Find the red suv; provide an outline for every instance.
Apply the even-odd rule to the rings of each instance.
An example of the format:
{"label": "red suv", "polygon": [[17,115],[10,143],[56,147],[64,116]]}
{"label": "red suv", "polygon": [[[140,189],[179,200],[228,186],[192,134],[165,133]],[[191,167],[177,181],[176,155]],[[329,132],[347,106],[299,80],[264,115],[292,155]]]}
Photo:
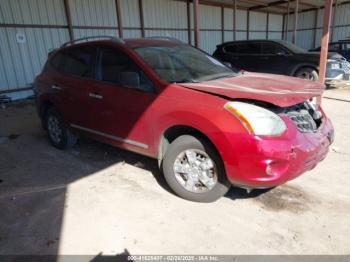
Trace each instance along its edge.
{"label": "red suv", "polygon": [[274,187],[294,178],[311,169],[324,159],[333,140],[333,127],[320,106],[315,106],[312,99],[322,94],[324,88],[323,84],[285,76],[244,72],[235,72],[221,62],[200,50],[171,39],[133,39],[123,40],[114,38],[94,40],[87,38],[68,43],[51,53],[42,72],[35,80],[35,91],[39,115],[53,145],[62,149],[75,145],[78,135],[85,135],[100,141],[157,159],[167,182],[177,195],[193,201],[208,202],[216,200],[227,192],[231,184],[248,189]]}

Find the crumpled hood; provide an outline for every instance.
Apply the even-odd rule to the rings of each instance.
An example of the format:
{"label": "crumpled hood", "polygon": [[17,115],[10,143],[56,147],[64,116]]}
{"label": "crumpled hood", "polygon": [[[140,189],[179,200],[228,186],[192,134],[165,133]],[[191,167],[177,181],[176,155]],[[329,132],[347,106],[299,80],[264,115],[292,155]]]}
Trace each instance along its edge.
{"label": "crumpled hood", "polygon": [[225,96],[234,99],[250,99],[263,101],[282,107],[294,105],[316,96],[319,96],[323,93],[325,86],[320,83],[287,76],[279,75],[257,73],[245,72],[245,73],[236,77],[220,79],[198,83],[182,83],[179,85],[189,88],[214,94]]}

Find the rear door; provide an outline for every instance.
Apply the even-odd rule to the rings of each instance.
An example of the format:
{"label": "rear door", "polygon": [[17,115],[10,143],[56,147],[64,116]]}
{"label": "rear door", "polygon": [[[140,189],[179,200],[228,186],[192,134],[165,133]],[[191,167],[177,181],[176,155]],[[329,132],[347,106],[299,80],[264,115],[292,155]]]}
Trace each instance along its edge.
{"label": "rear door", "polygon": [[52,89],[56,92],[58,97],[60,97],[58,105],[59,109],[67,123],[70,124],[86,125],[88,122],[89,109],[90,109],[89,93],[95,84],[95,69],[94,69],[97,52],[96,48],[92,46],[74,46],[60,52],[53,60],[53,65],[58,71],[53,80]]}
{"label": "rear door", "polygon": [[155,88],[150,80],[147,76],[124,51],[112,46],[99,46],[99,50],[97,71],[98,85],[94,87],[90,94],[91,105],[92,111],[89,117],[89,124],[90,132],[94,133],[101,138],[109,140],[109,142],[128,148],[132,150],[147,153],[150,145],[153,144],[152,119],[152,103],[156,98]]}
{"label": "rear door", "polygon": [[233,66],[239,69],[248,71],[257,72],[259,71],[259,64],[257,62],[261,54],[261,47],[259,43],[253,42],[239,42],[233,43],[227,45],[223,47],[223,51],[227,60],[225,58],[225,62],[230,62]]}

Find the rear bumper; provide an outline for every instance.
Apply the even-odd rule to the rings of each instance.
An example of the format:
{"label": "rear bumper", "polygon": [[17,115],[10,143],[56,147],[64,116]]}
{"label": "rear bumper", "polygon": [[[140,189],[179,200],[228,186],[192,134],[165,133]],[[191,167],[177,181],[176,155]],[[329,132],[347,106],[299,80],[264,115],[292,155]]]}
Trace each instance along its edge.
{"label": "rear bumper", "polygon": [[325,118],[324,121],[316,133],[301,133],[291,126],[293,123],[287,123],[288,129],[288,134],[281,138],[268,138],[254,137],[250,140],[245,149],[243,149],[242,154],[236,154],[237,161],[236,165],[230,165],[229,162],[225,161],[227,175],[232,184],[239,186],[251,188],[264,188],[277,186],[297,177],[307,171],[311,170],[321,161],[326,157],[330,145],[333,141],[334,134],[333,127],[329,119]]}

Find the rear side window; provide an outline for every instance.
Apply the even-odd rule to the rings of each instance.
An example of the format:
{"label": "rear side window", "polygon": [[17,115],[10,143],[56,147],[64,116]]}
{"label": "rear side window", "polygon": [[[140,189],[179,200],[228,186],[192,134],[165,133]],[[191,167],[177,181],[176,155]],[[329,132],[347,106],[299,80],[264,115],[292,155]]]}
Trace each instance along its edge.
{"label": "rear side window", "polygon": [[225,46],[223,50],[227,53],[234,54],[260,54],[261,52],[261,47],[259,43],[251,43],[247,42],[245,43],[233,44]]}
{"label": "rear side window", "polygon": [[153,92],[154,88],[152,83],[141,69],[124,53],[120,50],[115,48],[109,47],[100,47],[99,63],[98,70],[98,78],[103,81],[115,84],[126,87],[138,89],[148,92]]}
{"label": "rear side window", "polygon": [[84,46],[82,47],[72,48],[63,51],[57,54],[53,59],[51,63],[57,70],[63,73],[80,77],[87,78],[94,78],[94,69],[96,54],[96,49],[91,46]]}

